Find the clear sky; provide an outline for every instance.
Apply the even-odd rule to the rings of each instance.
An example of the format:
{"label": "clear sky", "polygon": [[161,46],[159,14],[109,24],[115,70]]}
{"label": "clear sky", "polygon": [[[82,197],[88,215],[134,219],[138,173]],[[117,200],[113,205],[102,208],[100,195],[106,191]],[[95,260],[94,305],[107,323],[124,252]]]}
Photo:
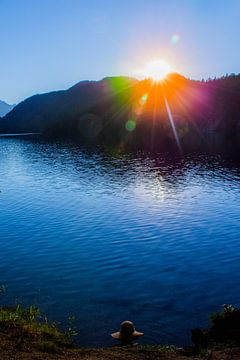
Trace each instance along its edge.
{"label": "clear sky", "polygon": [[33,94],[58,89],[64,89],[83,79],[100,79],[106,76],[119,75],[128,75],[135,76],[137,70],[143,68],[147,62],[157,59],[163,59],[168,62],[178,71],[184,75],[196,79],[218,76],[228,73],[240,73],[240,0],[49,0],[0,0],[0,99],[12,103],[16,103]]}

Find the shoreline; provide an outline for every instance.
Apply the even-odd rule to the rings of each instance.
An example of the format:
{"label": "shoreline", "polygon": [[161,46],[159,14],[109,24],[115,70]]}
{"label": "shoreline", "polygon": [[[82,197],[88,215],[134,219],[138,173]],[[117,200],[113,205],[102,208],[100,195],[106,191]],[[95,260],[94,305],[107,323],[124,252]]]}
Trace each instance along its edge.
{"label": "shoreline", "polygon": [[77,334],[73,325],[70,325],[66,332],[61,332],[55,324],[48,321],[47,317],[43,315],[37,307],[32,306],[25,308],[19,304],[14,307],[0,307],[0,360],[28,360],[32,359],[45,360],[50,360],[54,359],[63,360],[67,359],[72,360],[84,359],[89,360],[118,360],[123,359],[130,360],[187,360],[199,359],[206,360],[223,360],[227,359],[236,360],[240,360],[240,309],[236,308],[231,305],[224,305],[221,311],[211,316],[212,321],[212,325],[207,329],[202,330],[197,328],[192,330],[192,338],[193,346],[181,347],[162,345],[158,344],[154,345],[144,345],[138,344],[125,346],[121,346],[116,343],[113,347],[103,348],[84,348],[74,346],[73,339]]}
{"label": "shoreline", "polygon": [[6,133],[6,134],[4,133],[2,134],[0,134],[0,138],[11,137],[19,137],[30,136],[37,135],[41,135],[41,133]]}
{"label": "shoreline", "polygon": [[34,347],[34,343],[28,340],[26,345],[20,348],[17,339],[11,339],[11,331],[3,332],[5,333],[0,332],[0,356],[1,360],[67,360],[140,360],[211,360],[240,360],[240,347],[235,347],[216,350],[209,350],[204,353],[198,354],[194,354],[192,348],[182,348],[166,347],[158,345],[141,345],[124,347],[116,346],[109,348],[65,348],[60,347],[44,349]]}

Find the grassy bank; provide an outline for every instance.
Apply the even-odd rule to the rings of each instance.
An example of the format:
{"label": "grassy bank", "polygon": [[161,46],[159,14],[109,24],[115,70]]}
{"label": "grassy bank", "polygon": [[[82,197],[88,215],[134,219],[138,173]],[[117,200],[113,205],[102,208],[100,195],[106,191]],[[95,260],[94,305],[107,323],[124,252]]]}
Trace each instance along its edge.
{"label": "grassy bank", "polygon": [[240,359],[240,310],[229,305],[224,307],[220,312],[213,314],[211,324],[209,328],[204,330],[196,329],[192,329],[192,339],[194,346],[187,348],[178,348],[171,346],[150,345],[121,347],[117,346],[106,349],[78,349],[73,347],[72,338],[75,333],[70,326],[67,332],[61,332],[58,328],[56,324],[49,322],[46,316],[44,316],[36,306],[24,307],[19,304],[10,308],[0,307],[0,360],[60,359],[79,359],[98,360],[109,359],[131,359],[135,360],[150,359],[174,360],[195,359],[213,359],[211,360],[230,359],[234,360]]}
{"label": "grassy bank", "polygon": [[42,351],[54,353],[57,349],[62,347],[66,348],[72,346],[71,335],[71,330],[65,333],[60,331],[54,323],[49,323],[47,317],[42,315],[39,309],[34,306],[27,307],[25,308],[19,304],[14,307],[8,308],[0,308],[0,330],[1,334],[8,335],[9,339],[14,339],[16,349],[22,350],[28,348],[30,344],[31,347]]}

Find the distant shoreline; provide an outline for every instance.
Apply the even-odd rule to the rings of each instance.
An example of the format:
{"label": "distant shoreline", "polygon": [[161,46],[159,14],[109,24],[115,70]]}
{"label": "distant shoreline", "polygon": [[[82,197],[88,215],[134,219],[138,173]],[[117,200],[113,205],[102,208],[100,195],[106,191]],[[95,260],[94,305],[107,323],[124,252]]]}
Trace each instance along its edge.
{"label": "distant shoreline", "polygon": [[0,137],[15,137],[24,136],[37,135],[41,135],[41,133],[13,133],[9,134],[0,134]]}

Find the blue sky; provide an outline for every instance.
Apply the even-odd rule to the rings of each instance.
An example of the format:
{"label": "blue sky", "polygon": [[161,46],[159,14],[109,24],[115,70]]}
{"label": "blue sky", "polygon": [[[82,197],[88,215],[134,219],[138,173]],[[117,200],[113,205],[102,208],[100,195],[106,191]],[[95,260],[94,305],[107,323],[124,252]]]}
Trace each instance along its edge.
{"label": "blue sky", "polygon": [[[234,0],[121,0],[6,0],[0,0],[0,98],[10,103],[16,103],[33,94],[58,89],[64,89],[83,79],[99,79],[111,75],[128,75],[135,76],[138,69],[142,69],[146,63],[154,59],[163,59],[168,62],[179,72],[189,77],[198,79],[222,75],[226,73],[240,73],[240,0]],[[176,33],[180,39],[174,43],[171,38]]]}

